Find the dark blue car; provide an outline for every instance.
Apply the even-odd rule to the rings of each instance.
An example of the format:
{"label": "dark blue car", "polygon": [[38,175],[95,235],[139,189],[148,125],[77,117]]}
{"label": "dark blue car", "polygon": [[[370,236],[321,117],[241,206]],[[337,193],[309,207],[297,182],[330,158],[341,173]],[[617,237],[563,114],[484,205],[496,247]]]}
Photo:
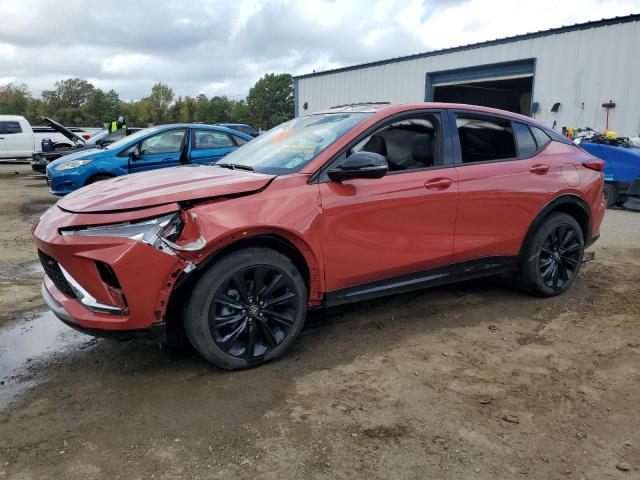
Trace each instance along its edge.
{"label": "dark blue car", "polygon": [[604,178],[605,182],[604,191],[605,198],[609,207],[625,202],[629,194],[633,184],[640,181],[640,148],[618,145],[611,145],[604,143],[583,141],[578,145],[589,153],[605,161],[604,170]]}
{"label": "dark blue car", "polygon": [[48,164],[47,175],[52,194],[65,195],[84,186],[108,178],[138,172],[187,164],[196,164],[213,163],[252,139],[249,135],[220,126],[192,124],[172,124],[147,128],[128,136],[105,147],[86,150],[64,156]]}
{"label": "dark blue car", "polygon": [[253,137],[256,137],[260,135],[260,132],[253,127],[247,124],[231,123],[222,123],[217,125],[235,130],[249,135]]}

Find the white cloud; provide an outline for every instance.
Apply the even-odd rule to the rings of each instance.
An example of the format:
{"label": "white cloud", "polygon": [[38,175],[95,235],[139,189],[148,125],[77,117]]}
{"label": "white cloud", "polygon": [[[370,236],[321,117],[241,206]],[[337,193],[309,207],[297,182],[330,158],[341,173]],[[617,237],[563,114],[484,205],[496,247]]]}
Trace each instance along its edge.
{"label": "white cloud", "polygon": [[560,2],[556,0],[514,1],[507,2],[496,0],[472,0],[438,11],[420,26],[422,39],[437,49],[468,44],[589,21],[640,11],[640,2],[628,0],[609,0],[605,2],[598,0],[583,0],[579,2]]}
{"label": "white cloud", "polygon": [[0,0],[0,75],[29,85],[35,94],[52,87],[55,81],[72,76],[87,78],[100,88],[117,90],[125,100],[147,96],[155,81],[169,83],[177,95],[226,94],[235,98],[244,96],[255,81],[267,72],[305,73],[486,40],[595,19],[640,11],[640,0],[624,0],[571,2],[516,0],[508,2],[492,0],[337,0],[236,0],[204,0],[160,2],[153,0],[140,0],[123,4],[98,0],[67,0],[62,4],[53,0]]}

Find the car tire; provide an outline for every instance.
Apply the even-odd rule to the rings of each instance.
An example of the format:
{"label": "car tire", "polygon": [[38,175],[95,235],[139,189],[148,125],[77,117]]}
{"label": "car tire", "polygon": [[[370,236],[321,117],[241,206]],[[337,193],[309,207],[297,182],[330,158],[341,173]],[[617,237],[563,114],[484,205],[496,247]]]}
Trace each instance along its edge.
{"label": "car tire", "polygon": [[611,208],[617,204],[617,189],[613,185],[605,183],[603,189],[603,194],[606,204],[607,208]]}
{"label": "car tire", "polygon": [[278,251],[261,247],[253,247],[234,252],[221,258],[208,268],[196,283],[188,302],[184,321],[186,335],[193,346],[206,360],[223,369],[234,370],[257,366],[281,356],[291,345],[302,329],[306,315],[308,293],[306,283],[299,270],[289,258]]}
{"label": "car tire", "polygon": [[576,220],[570,215],[563,213],[554,213],[544,220],[535,232],[525,249],[524,257],[519,274],[519,284],[527,291],[538,296],[547,297],[558,295],[570,288],[578,275],[582,261],[584,246],[584,239],[582,230]]}
{"label": "car tire", "polygon": [[95,183],[112,178],[114,176],[110,175],[99,174],[92,177],[87,181],[86,185],[89,185]]}

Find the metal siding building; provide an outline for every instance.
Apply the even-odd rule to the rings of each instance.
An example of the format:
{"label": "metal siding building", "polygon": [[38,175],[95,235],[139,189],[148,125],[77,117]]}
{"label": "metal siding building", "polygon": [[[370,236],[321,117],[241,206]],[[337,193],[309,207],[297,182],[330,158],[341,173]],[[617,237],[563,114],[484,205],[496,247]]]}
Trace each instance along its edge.
{"label": "metal siding building", "polygon": [[[589,126],[604,131],[606,112],[602,104],[611,100],[617,104],[610,112],[609,127],[622,135],[635,136],[640,133],[640,15],[629,15],[485,42],[295,77],[296,115],[314,112],[341,104],[376,101],[398,103],[429,101],[452,101],[450,97],[473,99],[466,102],[502,107],[491,103],[489,99],[473,101],[475,92],[496,94],[494,101],[507,90],[500,90],[501,85],[519,85],[521,113],[529,114],[551,127],[556,122],[556,128]],[[551,111],[553,104],[560,102],[557,112]],[[463,95],[468,91],[471,97]]]}

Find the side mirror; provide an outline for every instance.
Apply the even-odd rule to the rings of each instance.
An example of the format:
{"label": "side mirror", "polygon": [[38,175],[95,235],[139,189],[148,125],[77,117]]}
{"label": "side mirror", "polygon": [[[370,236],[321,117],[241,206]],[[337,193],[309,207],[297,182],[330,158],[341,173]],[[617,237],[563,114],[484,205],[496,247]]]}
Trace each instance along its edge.
{"label": "side mirror", "polygon": [[362,151],[353,154],[345,159],[340,165],[335,168],[329,169],[327,173],[330,179],[334,181],[339,181],[358,178],[378,179],[384,177],[387,173],[389,168],[388,163],[384,156],[376,153]]}

